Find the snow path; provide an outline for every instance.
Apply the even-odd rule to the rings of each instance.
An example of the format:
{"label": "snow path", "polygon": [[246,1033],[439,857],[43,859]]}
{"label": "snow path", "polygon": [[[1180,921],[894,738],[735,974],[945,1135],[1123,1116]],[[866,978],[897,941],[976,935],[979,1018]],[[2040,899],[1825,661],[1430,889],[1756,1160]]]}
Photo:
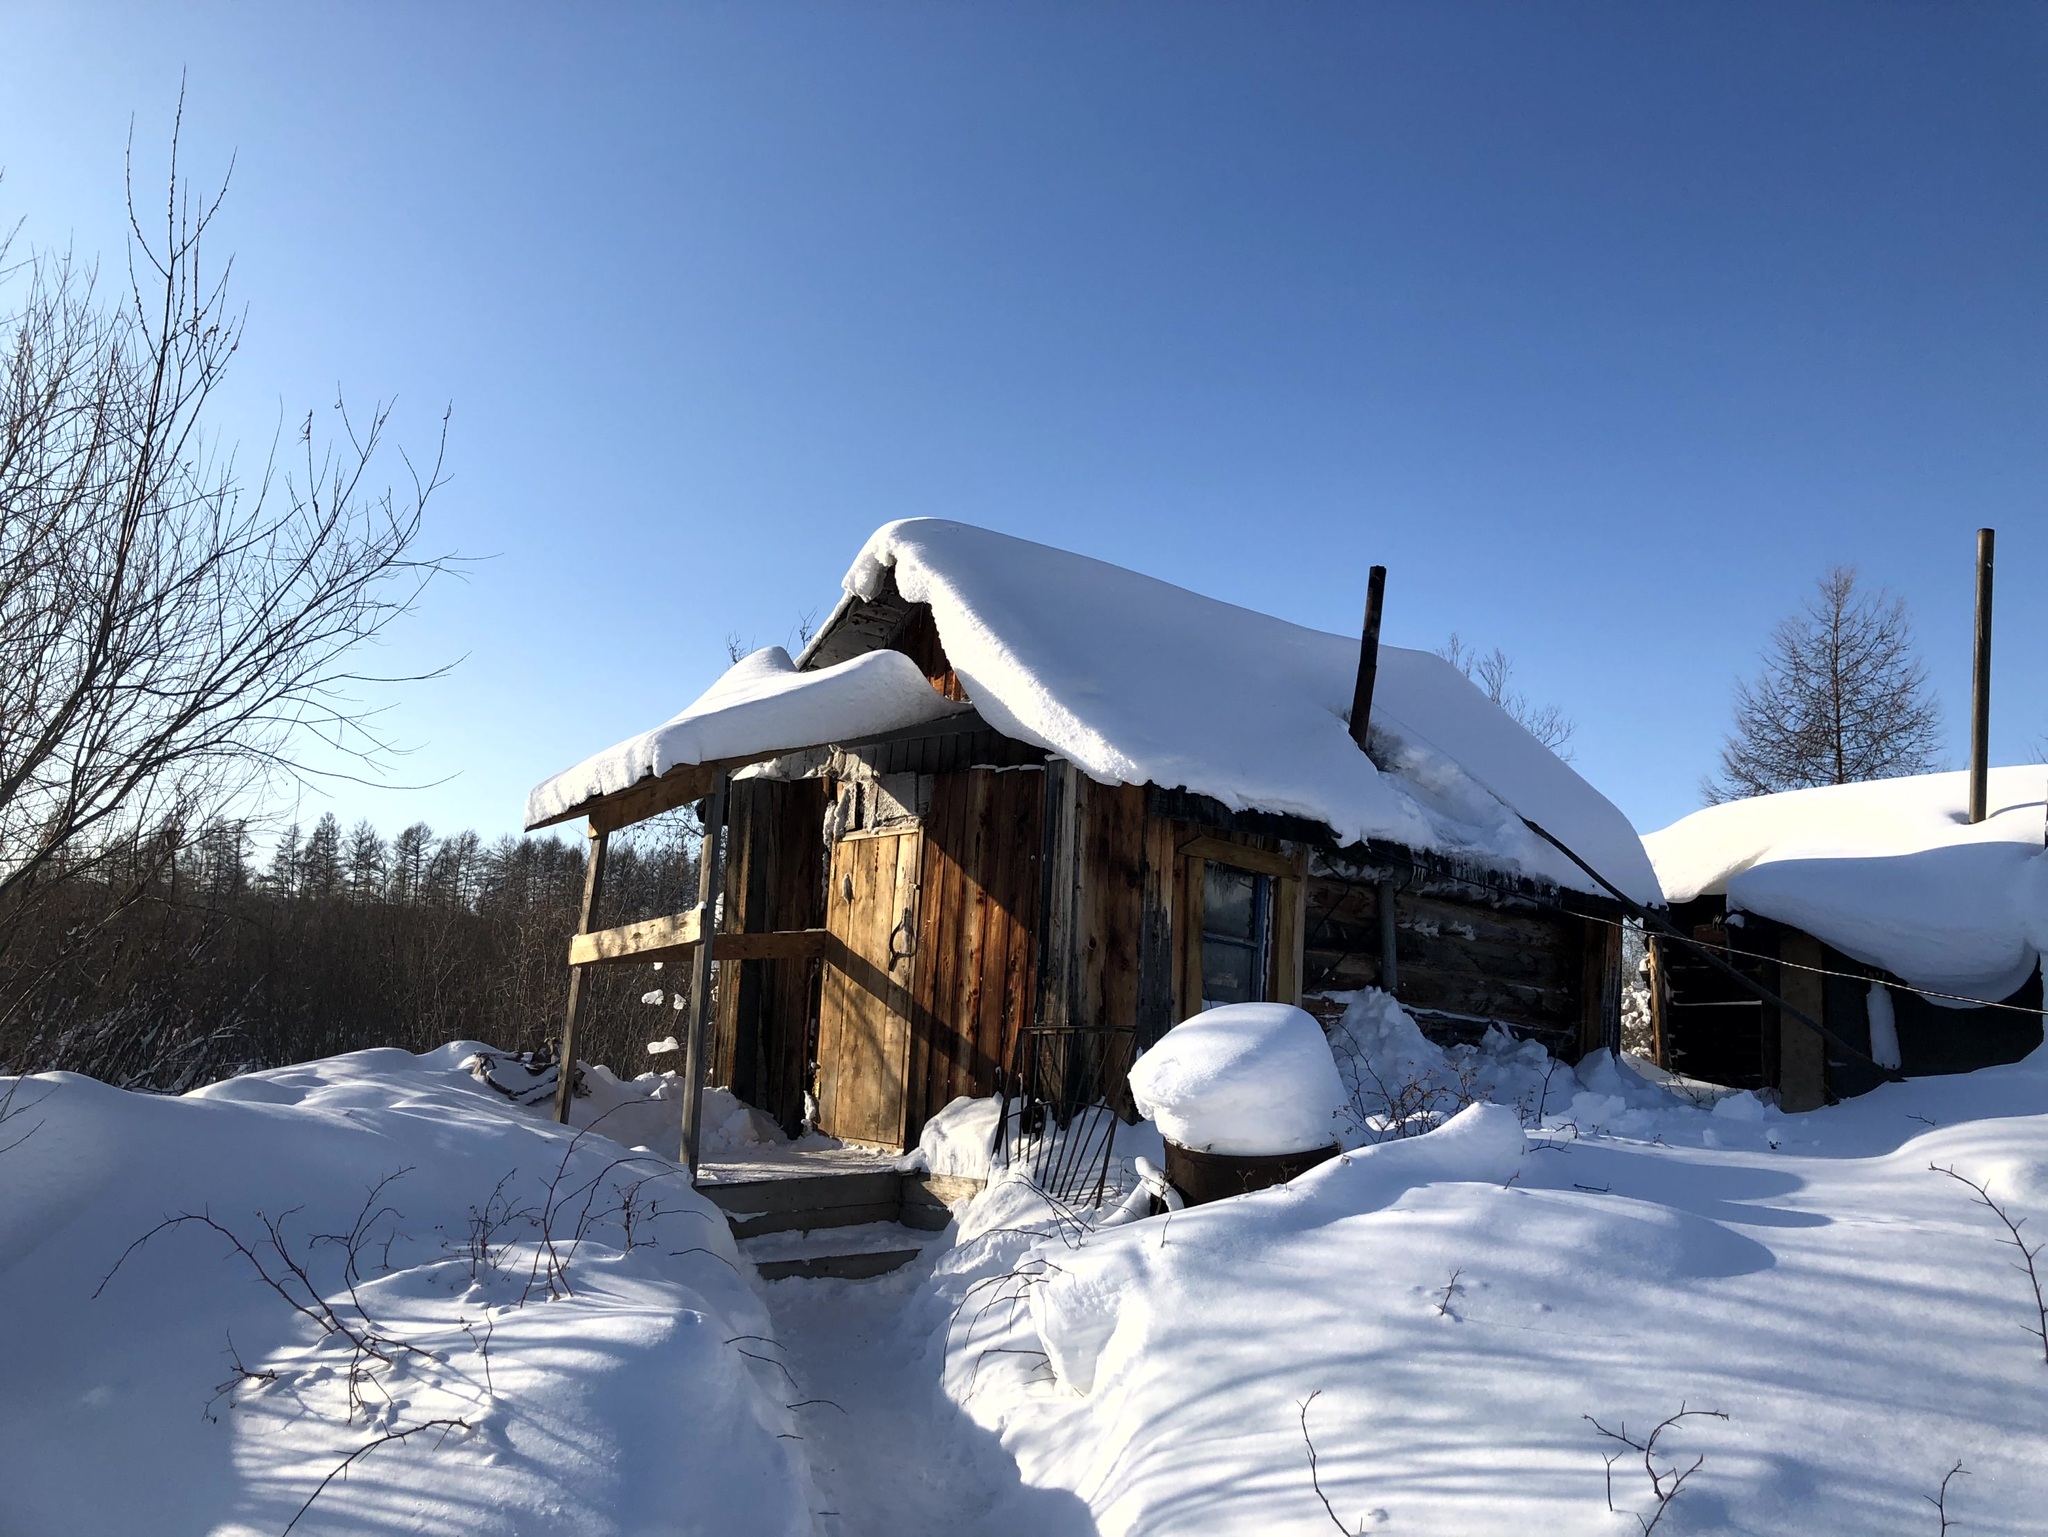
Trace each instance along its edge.
{"label": "snow path", "polygon": [[940,1393],[934,1343],[920,1330],[913,1305],[932,1268],[928,1257],[890,1275],[867,1281],[786,1279],[761,1286],[791,1375],[801,1390],[797,1398],[831,1400],[796,1410],[817,1489],[818,1531],[826,1537],[1094,1537],[1097,1528],[1085,1504],[1067,1492],[1023,1485],[1014,1461],[990,1433],[976,1426]]}

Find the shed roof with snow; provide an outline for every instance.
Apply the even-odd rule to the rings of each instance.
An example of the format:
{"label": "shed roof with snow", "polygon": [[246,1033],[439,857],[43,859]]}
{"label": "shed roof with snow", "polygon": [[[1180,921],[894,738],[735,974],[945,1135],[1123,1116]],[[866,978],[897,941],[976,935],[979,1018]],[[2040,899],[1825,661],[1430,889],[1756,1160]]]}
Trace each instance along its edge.
{"label": "shed roof with snow", "polygon": [[[1371,725],[1375,763],[1357,750],[1347,726],[1360,642],[1223,602],[1099,560],[956,522],[914,518],[885,525],[866,542],[843,581],[844,599],[800,659],[773,648],[743,659],[677,717],[536,786],[527,803],[529,827],[556,822],[680,766],[758,761],[781,753],[900,730],[971,708],[996,731],[1066,758],[1097,782],[1179,787],[1229,806],[1325,823],[1339,845],[1372,839],[1473,859],[1585,892],[1599,888],[1520,820],[1539,822],[1637,901],[1660,901],[1656,876],[1633,827],[1613,804],[1438,655],[1381,645]],[[914,662],[886,646],[894,625],[911,605],[925,605],[968,704],[941,698]]]}
{"label": "shed roof with snow", "polygon": [[1968,774],[1953,772],[1798,790],[1707,807],[1643,839],[1665,892],[1675,905],[1704,896],[1724,896],[1729,908],[1782,922],[1922,988],[1994,1000],[2007,998],[2031,976],[2048,944],[2048,853],[2044,853],[2044,796],[2048,767],[2033,765],[1989,770],[1989,816],[1980,824],[1968,823]]}

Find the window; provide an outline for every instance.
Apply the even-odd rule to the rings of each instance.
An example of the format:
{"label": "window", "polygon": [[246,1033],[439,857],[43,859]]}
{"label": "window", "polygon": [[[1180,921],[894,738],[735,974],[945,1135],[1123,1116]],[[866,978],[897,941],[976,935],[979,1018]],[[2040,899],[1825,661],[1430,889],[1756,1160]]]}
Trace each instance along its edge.
{"label": "window", "polygon": [[1202,978],[1203,1006],[1260,1001],[1266,999],[1272,878],[1209,861],[1203,869]]}

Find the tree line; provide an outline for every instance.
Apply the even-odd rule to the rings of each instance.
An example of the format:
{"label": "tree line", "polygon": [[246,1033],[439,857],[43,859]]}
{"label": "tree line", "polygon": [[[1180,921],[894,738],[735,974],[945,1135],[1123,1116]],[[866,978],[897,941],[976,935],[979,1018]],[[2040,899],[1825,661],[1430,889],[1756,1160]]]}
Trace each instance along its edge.
{"label": "tree line", "polygon": [[[305,833],[288,828],[265,863],[255,861],[247,823],[220,819],[188,835],[173,827],[91,851],[80,874],[50,881],[0,953],[0,1072],[77,1070],[119,1085],[174,1093],[248,1067],[271,1066],[379,1045],[421,1050],[468,1037],[509,1049],[539,1048],[558,1032],[567,997],[567,945],[579,917],[585,850],[554,836],[482,840],[472,830],[441,836],[417,822],[386,838],[366,821],[345,832],[330,813]],[[697,828],[685,812],[613,841],[599,921],[618,924],[683,909],[695,900]],[[668,1030],[638,1002],[648,979],[632,968],[598,973],[579,1031],[579,1055],[630,1075],[647,1069],[646,1040]]]}

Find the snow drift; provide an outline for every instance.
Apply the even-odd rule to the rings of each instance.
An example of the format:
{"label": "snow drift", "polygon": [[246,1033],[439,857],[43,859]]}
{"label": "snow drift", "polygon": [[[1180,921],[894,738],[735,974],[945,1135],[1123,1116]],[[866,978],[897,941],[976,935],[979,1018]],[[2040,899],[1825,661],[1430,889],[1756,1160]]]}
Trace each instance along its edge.
{"label": "snow drift", "polygon": [[2048,1391],[2031,1294],[1995,1219],[1935,1163],[1983,1180],[2016,1218],[2043,1221],[2048,1201],[2048,1052],[2014,1066],[1881,1088],[1855,1101],[1793,1118],[1740,1091],[1671,1092],[1648,1070],[1604,1055],[1540,1072],[1505,1038],[1448,1050],[1430,1045],[1384,994],[1355,996],[1337,1036],[1347,1083],[1366,1090],[1351,1133],[1368,1142],[1279,1188],[1115,1227],[1092,1228],[1011,1178],[997,1180],[963,1217],[959,1245],[938,1264],[924,1315],[944,1349],[947,1394],[1017,1457],[1026,1481],[1078,1495],[1104,1537],[1199,1531],[1221,1537],[1349,1531],[1639,1533],[1657,1508],[1638,1455],[1619,1459],[1586,1417],[1640,1438],[1683,1406],[1728,1416],[1685,1419],[1659,1442],[1659,1468],[1701,1465],[1658,1524],[1660,1534],[1807,1532],[1822,1537],[1933,1530],[1930,1498],[1959,1459],[1946,1510],[1958,1529],[2013,1537],[2034,1531],[2048,1490]]}
{"label": "snow drift", "polygon": [[[0,1530],[23,1533],[279,1533],[341,1462],[382,1436],[420,1432],[373,1448],[321,1492],[294,1532],[609,1537],[640,1533],[809,1534],[808,1478],[778,1384],[734,1348],[737,1337],[771,1332],[719,1212],[690,1188],[678,1165],[516,1107],[470,1074],[476,1042],[418,1055],[383,1049],[237,1078],[176,1099],[132,1094],[66,1073],[19,1080],[0,1134],[0,1308],[12,1322],[0,1406]],[[379,1361],[314,1321],[323,1311],[383,1352]],[[292,1300],[257,1275],[260,1260]]]}

